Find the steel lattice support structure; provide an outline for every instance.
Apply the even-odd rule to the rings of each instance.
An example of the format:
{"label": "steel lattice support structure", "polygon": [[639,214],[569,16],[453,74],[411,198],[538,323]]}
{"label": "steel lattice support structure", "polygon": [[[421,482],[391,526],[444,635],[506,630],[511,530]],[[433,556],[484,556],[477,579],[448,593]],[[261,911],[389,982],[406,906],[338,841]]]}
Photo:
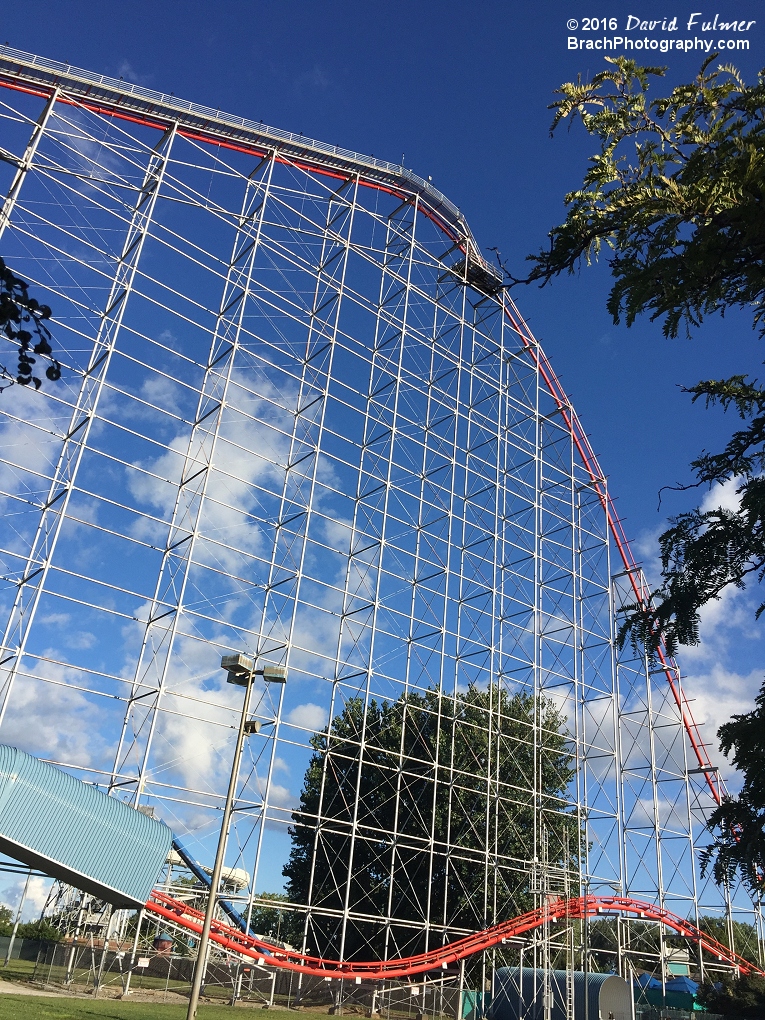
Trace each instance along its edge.
{"label": "steel lattice support structure", "polygon": [[[452,203],[409,170],[0,47],[2,257],[51,304],[65,376],[35,395],[16,387],[2,396],[2,728],[0,736],[160,813],[174,828],[196,834],[203,858],[222,803],[237,699],[216,669],[220,654],[234,649],[290,666],[290,682],[276,704],[265,686],[255,713],[272,724],[251,740],[228,863],[252,870],[251,905],[287,856],[289,824],[308,834],[304,902],[295,904],[307,945],[332,945],[335,957],[393,957],[430,949],[538,906],[560,877],[569,895],[617,890],[688,918],[727,909],[715,890],[699,886],[695,852],[709,803],[721,792],[685,703],[675,663],[657,673],[615,648],[616,613],[645,587],[611,507],[604,477],[546,358]],[[293,819],[301,777],[313,761],[316,805]]]}

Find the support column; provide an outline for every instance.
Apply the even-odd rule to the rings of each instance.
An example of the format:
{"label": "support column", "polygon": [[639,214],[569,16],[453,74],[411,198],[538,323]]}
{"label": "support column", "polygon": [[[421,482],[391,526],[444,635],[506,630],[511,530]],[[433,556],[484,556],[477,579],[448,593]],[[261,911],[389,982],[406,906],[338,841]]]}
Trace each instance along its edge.
{"label": "support column", "polygon": [[0,240],[9,223],[23,183],[32,165],[39,144],[43,136],[59,95],[60,90],[57,86],[53,91],[40,116],[37,121],[23,156],[17,163],[17,170],[0,212]]}
{"label": "support column", "polygon": [[213,461],[250,290],[253,268],[259,245],[274,163],[272,156],[262,160],[247,180],[221,301],[197,408],[187,447],[155,589],[144,630],[140,651],[113,768],[110,791],[122,787],[132,787],[132,803],[137,807],[143,794],[160,701],[168,671],[196,543]]}
{"label": "support column", "polygon": [[63,442],[48,494],[43,506],[35,535],[7,622],[0,647],[0,726],[3,720],[18,667],[25,652],[28,635],[53,559],[58,538],[66,513],[121,326],[143,247],[151,223],[156,201],[161,188],[176,132],[174,123],[164,134],[151,153],[145,175],[134,206],[122,250],[116,265],[107,303]]}

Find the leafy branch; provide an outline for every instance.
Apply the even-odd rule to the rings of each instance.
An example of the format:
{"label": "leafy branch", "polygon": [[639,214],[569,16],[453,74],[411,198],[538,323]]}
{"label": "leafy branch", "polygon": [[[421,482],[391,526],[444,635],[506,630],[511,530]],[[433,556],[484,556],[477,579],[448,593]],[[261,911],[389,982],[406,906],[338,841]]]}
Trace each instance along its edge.
{"label": "leafy branch", "polygon": [[708,819],[707,826],[711,831],[719,829],[714,842],[701,853],[702,876],[712,866],[713,879],[719,884],[726,883],[730,885],[738,872],[744,884],[753,895],[761,897],[765,894],[765,772],[762,768],[763,735],[765,731],[765,686],[755,700],[755,708],[751,712],[735,716],[718,730],[720,748],[726,755],[733,752],[733,765],[746,776],[742,790],[737,798],[726,798]]}
{"label": "leafy branch", "polygon": [[[753,574],[760,581],[765,579],[765,389],[743,376],[733,376],[728,379],[704,381],[686,389],[695,400],[704,399],[707,406],[720,405],[725,411],[734,407],[747,426],[733,434],[721,453],[702,453],[692,464],[698,485],[720,484],[739,478],[739,507],[735,510],[722,507],[706,511],[695,509],[670,519],[671,527],[660,536],[659,542],[663,583],[652,592],[649,603],[631,603],[620,607],[627,615],[619,630],[621,644],[629,637],[635,649],[643,644],[653,658],[663,637],[669,655],[675,654],[679,645],[697,644],[699,640],[699,610],[709,601],[720,598],[724,589],[731,585],[742,589]],[[765,610],[764,601],[755,612],[758,619]]]}
{"label": "leafy branch", "polygon": [[[750,88],[732,66],[710,69],[715,53],[707,59],[692,82],[675,87],[668,96],[651,98],[650,90],[666,69],[640,66],[626,58],[608,59],[609,66],[588,82],[565,83],[558,89],[551,131],[579,120],[601,149],[591,157],[581,187],[565,196],[566,220],[551,230],[549,248],[529,257],[533,267],[523,282],[543,285],[596,259],[605,246],[614,283],[606,305],[614,320],[631,325],[640,313],[662,321],[667,338],[701,324],[706,315],[736,307],[751,309],[754,324],[765,334],[765,71]],[[698,485],[741,479],[739,509],[694,510],[673,518],[660,540],[662,583],[653,593],[653,605],[629,604],[619,636],[656,653],[663,637],[671,654],[681,644],[697,644],[700,606],[719,597],[728,585],[744,586],[750,576],[765,577],[765,485],[757,476],[765,471],[765,390],[741,375],[729,379],[703,381],[686,390],[694,400],[736,409],[747,426],[734,434],[722,453],[705,452],[691,464]]]}
{"label": "leafy branch", "polygon": [[52,335],[46,324],[52,314],[49,306],[40,303],[34,298],[29,296],[28,284],[14,274],[0,257],[0,331],[17,348],[17,363],[15,374],[0,364],[0,392],[14,384],[25,386],[31,383],[38,390],[42,383],[36,372],[37,356],[50,359],[50,363],[45,370],[45,375],[49,381],[57,381],[61,375],[61,366],[53,356]]}
{"label": "leafy branch", "polygon": [[551,132],[565,120],[581,120],[587,132],[600,140],[601,151],[592,157],[581,188],[566,195],[566,221],[551,230],[549,248],[529,257],[534,267],[522,282],[546,284],[562,273],[571,273],[596,259],[605,245],[611,252],[609,263],[615,282],[606,304],[615,321],[631,325],[639,314],[648,312],[652,320],[663,318],[664,335],[675,338],[681,325],[698,326],[706,315],[734,305],[755,307],[755,322],[764,329],[763,312],[765,237],[765,210],[763,201],[765,76],[761,73],[755,86],[747,88],[734,68],[727,66],[709,72],[712,54],[692,83],[676,87],[668,97],[648,98],[652,79],[664,76],[665,68],[641,67],[627,58],[608,59],[611,66],[586,83],[567,83],[560,86]]}

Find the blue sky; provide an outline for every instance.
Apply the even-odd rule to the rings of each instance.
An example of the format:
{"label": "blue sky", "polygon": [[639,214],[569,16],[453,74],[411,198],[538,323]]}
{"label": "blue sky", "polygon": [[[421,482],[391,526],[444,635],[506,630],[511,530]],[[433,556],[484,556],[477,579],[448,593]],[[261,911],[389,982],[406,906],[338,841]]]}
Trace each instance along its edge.
{"label": "blue sky", "polygon": [[[432,182],[463,210],[481,247],[498,247],[514,272],[521,274],[525,255],[544,244],[547,230],[563,217],[563,195],[580,182],[592,144],[579,128],[549,137],[551,93],[563,81],[596,73],[605,65],[601,52],[569,50],[567,38],[603,38],[581,30],[587,16],[616,17],[622,36],[628,19],[677,18],[678,32],[632,31],[631,38],[715,38],[714,33],[684,29],[690,17],[755,21],[746,34],[751,49],[725,55],[751,81],[765,60],[765,11],[753,0],[659,4],[654,0],[596,5],[556,0],[534,5],[488,0],[458,3],[453,0],[390,0],[385,5],[345,0],[220,0],[215,4],[167,0],[163,3],[18,0],[0,32],[0,42],[179,96],[405,165]],[[610,277],[601,265],[541,290],[520,288],[514,296],[572,398],[606,473],[637,555],[650,569],[664,516],[690,505],[687,496],[668,494],[659,512],[656,494],[662,485],[689,480],[688,463],[703,447],[715,449],[735,423],[695,406],[677,388],[704,378],[759,370],[765,354],[745,314],[710,321],[689,340],[664,341],[659,326],[643,320],[630,329],[614,326],[604,308]],[[747,705],[761,681],[762,625],[754,624],[750,596],[735,594],[705,613],[703,646],[681,657],[690,696],[713,744],[715,728],[734,710]],[[669,65],[668,82],[688,81],[699,69],[701,52],[653,54],[645,62]]]}
{"label": "blue sky", "polygon": [[[220,0],[214,5],[193,2],[43,3],[20,0],[0,37],[19,48],[132,81],[359,151],[405,164],[432,181],[464,210],[481,247],[498,247],[512,268],[521,273],[525,255],[545,244],[547,229],[562,218],[562,196],[580,181],[592,144],[580,128],[549,137],[551,93],[563,81],[596,73],[605,65],[601,53],[568,50],[568,19],[580,21],[576,38],[603,37],[580,30],[593,5],[555,0],[534,6],[507,2],[456,3],[451,0],[374,3],[341,0]],[[715,448],[733,423],[690,403],[677,386],[734,372],[757,372],[765,355],[746,315],[711,320],[689,340],[664,341],[659,326],[643,320],[630,329],[614,326],[604,307],[610,276],[601,265],[545,289],[521,288],[514,295],[536,335],[540,338],[590,434],[638,556],[650,565],[651,540],[667,514],[688,506],[688,498],[669,494],[658,512],[657,492],[662,485],[688,480],[687,462],[704,447]],[[642,0],[601,6],[600,16],[616,17],[623,36],[627,18],[677,18],[677,33],[634,30],[634,38],[712,38],[716,33],[684,30],[692,13],[697,23],[719,18],[755,20],[748,33],[750,50],[727,55],[750,81],[765,61],[765,13],[753,0],[723,0],[713,7],[698,1],[665,6]],[[728,670],[749,675],[761,659],[761,639],[747,612],[736,612],[731,621],[738,633],[732,648],[717,619],[733,615],[734,605],[711,609],[716,626],[706,629],[710,654]],[[700,67],[700,52],[652,54],[649,62],[668,64],[668,82],[688,81]],[[688,657],[688,674],[705,664],[696,652]]]}

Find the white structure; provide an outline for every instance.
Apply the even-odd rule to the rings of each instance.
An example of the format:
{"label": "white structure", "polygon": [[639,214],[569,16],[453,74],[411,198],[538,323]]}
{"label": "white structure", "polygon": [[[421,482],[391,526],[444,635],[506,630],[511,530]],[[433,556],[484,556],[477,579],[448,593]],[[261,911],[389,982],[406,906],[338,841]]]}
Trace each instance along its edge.
{"label": "white structure", "polygon": [[[658,672],[615,648],[615,611],[644,585],[610,503],[603,474],[554,372],[453,203],[408,170],[110,79],[0,47],[3,257],[51,307],[64,376],[35,394],[15,387],[1,397],[3,628],[0,739],[54,760],[199,837],[202,859],[223,798],[236,700],[217,669],[221,653],[241,650],[291,668],[280,728],[266,689],[257,712],[264,729],[251,739],[228,864],[253,873],[250,894],[277,884],[312,734],[345,712],[358,712],[359,726],[318,762],[324,778],[344,755],[355,778],[346,814],[324,802],[298,822],[314,834],[305,936],[396,955],[511,916],[561,881],[570,892],[621,890],[695,918],[700,892],[693,848],[718,781],[692,723],[674,662]],[[426,699],[402,715],[399,747],[382,761],[367,724],[372,707],[405,697]],[[366,767],[394,777],[392,822],[383,825],[363,792]],[[460,697],[482,691],[473,765],[456,763],[454,747],[471,745],[458,721]],[[542,882],[528,878],[544,829],[559,835]],[[573,776],[560,797],[546,792],[544,769],[570,759]],[[503,715],[516,695],[531,707],[523,737]],[[553,706],[569,736],[552,751],[544,713]],[[426,717],[436,733],[423,758],[409,747]],[[715,889],[702,909],[723,909]]]}

